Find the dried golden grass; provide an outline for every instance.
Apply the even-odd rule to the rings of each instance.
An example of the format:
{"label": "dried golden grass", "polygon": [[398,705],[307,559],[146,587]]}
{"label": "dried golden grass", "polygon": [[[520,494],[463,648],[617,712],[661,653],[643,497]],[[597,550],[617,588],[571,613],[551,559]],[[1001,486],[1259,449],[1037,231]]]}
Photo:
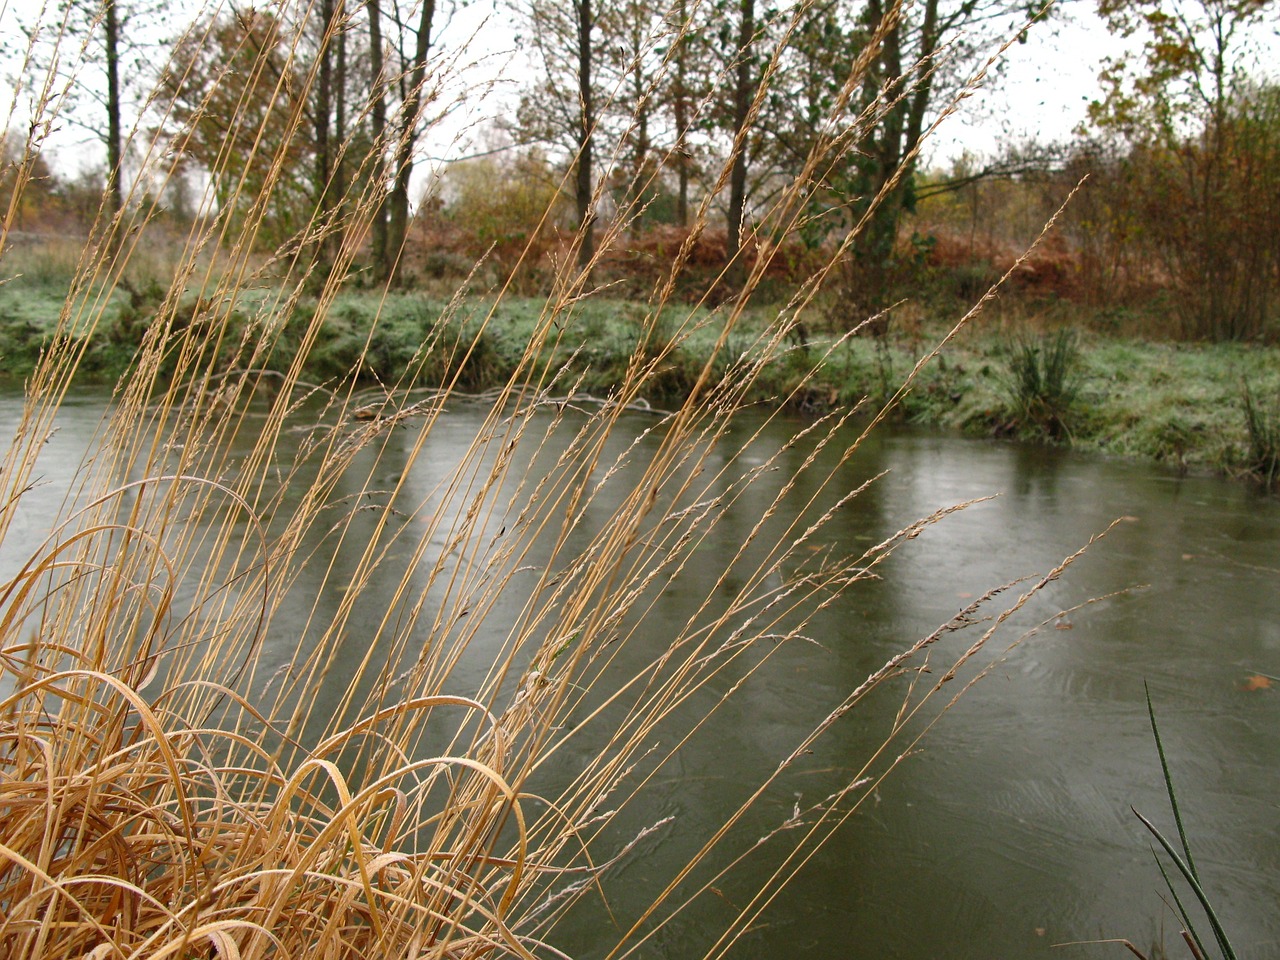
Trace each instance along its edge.
{"label": "dried golden grass", "polygon": [[[592,294],[589,272],[564,269],[518,375],[486,401],[472,442],[425,495],[408,483],[414,465],[425,463],[455,383],[421,396],[391,384],[374,399],[349,382],[308,386],[302,362],[360,249],[378,196],[372,187],[349,199],[342,223],[323,222],[264,265],[251,254],[259,207],[234,237],[215,209],[190,234],[171,288],[43,544],[2,544],[28,558],[0,589],[0,952],[13,958],[556,957],[557,926],[581,897],[604,895],[607,873],[666,820],[637,813],[649,782],[707,722],[689,706],[703,695],[722,705],[788,641],[802,641],[811,618],[949,510],[922,519],[867,550],[804,550],[862,490],[838,491],[838,472],[865,435],[848,433],[849,411],[810,424],[787,447],[808,450],[798,473],[778,485],[736,554],[709,559],[698,547],[783,460],[779,450],[757,462],[719,445],[754,376],[788,350],[789,333],[830,269],[828,263],[767,332],[728,360],[729,377],[704,370],[689,402],[620,445],[617,425],[694,323],[717,323],[721,354],[770,258],[762,240],[743,296],[711,317],[667,303],[699,227],[659,286],[630,370],[608,403],[582,410],[543,359],[562,347],[576,301]],[[907,676],[902,711],[882,746],[836,793],[778,826],[799,839],[732,923],[707,943],[707,956],[722,956],[800,867],[953,701],[945,686],[984,649],[997,627],[1061,567],[990,616],[997,589],[852,689],[718,828],[695,840],[692,856],[600,952],[628,956],[755,848],[713,856],[765,790],[875,686]],[[11,529],[84,349],[81,339],[56,337],[28,386],[24,418],[0,469],[0,538]],[[135,203],[94,234],[60,323],[64,334],[92,328],[146,235],[147,208]],[[262,357],[314,278],[309,253],[323,235],[335,238],[335,264],[303,332],[299,361],[254,401]],[[716,586],[683,622],[665,619],[660,587],[711,561]],[[232,336],[231,307],[262,271],[276,284],[221,363],[209,343]],[[971,645],[928,680],[922,671],[938,638],[982,622],[991,618]],[[840,128],[802,171],[801,185],[855,144],[869,114]],[[334,604],[298,594],[301,574],[317,567],[341,594]],[[782,194],[770,222],[794,228],[802,208],[800,186]],[[568,775],[555,760],[572,742],[592,743],[592,760]],[[658,634],[664,642],[621,674],[618,653]],[[486,650],[484,677],[464,690],[459,665]],[[393,481],[379,480],[390,443],[408,436]],[[180,295],[200,293],[198,323],[177,323]],[[374,616],[359,604],[375,582],[388,598]],[[216,271],[200,252],[214,244],[226,250]],[[601,257],[626,226],[618,222],[601,238]],[[325,716],[314,707],[319,690],[335,693]],[[861,88],[863,62],[850,73],[846,94]],[[619,838],[623,812],[644,825]],[[278,665],[263,654],[293,648]]]}

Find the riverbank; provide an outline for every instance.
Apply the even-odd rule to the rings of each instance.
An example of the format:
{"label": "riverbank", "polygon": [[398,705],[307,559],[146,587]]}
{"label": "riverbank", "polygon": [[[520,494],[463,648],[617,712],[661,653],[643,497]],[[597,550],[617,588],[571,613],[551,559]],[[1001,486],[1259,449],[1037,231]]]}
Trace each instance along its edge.
{"label": "riverbank", "polygon": [[[1280,437],[1280,349],[1255,345],[1174,343],[1125,339],[1073,327],[1066,333],[1001,307],[979,318],[922,370],[893,413],[900,419],[974,434],[1050,442],[1111,455],[1157,461],[1179,470],[1215,471],[1235,476],[1274,474]],[[367,383],[433,386],[453,380],[460,390],[482,391],[511,377],[538,327],[543,301],[527,298],[452,300],[420,294],[378,295],[353,292],[338,297],[310,354],[305,379],[334,382],[356,370]],[[594,298],[575,304],[556,320],[535,378],[554,370],[564,385],[602,396],[623,379],[639,342],[660,371],[644,398],[655,407],[675,406],[692,388],[713,352],[720,316],[675,304],[654,324],[643,303]],[[751,398],[813,414],[865,400],[868,410],[882,405],[947,330],[948,317],[918,318],[896,324],[884,337],[839,338],[815,325],[767,367]],[[15,384],[31,371],[55,324],[63,296],[57,290],[11,284],[0,289],[0,376]],[[88,344],[82,369],[86,378],[109,382],[124,373],[158,303],[158,292],[118,291]],[[275,312],[267,290],[244,296],[232,309],[233,327],[252,340],[255,328],[270,329],[275,346],[254,364],[283,371],[300,349],[301,332],[317,307],[304,303],[283,319]],[[712,365],[713,378],[725,378],[776,314],[777,307],[753,307]],[[183,309],[179,322],[198,324],[209,306],[193,300]],[[223,365],[234,365],[236,338],[225,338]]]}

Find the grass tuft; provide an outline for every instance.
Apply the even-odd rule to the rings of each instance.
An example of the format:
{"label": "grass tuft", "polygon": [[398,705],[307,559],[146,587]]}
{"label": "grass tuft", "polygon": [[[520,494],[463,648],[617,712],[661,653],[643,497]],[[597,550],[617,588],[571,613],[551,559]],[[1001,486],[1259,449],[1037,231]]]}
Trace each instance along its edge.
{"label": "grass tuft", "polygon": [[1241,392],[1247,436],[1247,451],[1245,465],[1247,471],[1269,489],[1274,488],[1280,480],[1280,398],[1273,398],[1269,405],[1265,405],[1256,398],[1247,381],[1242,383]]}
{"label": "grass tuft", "polygon": [[1009,407],[1013,429],[1022,434],[1056,440],[1068,439],[1071,435],[1070,424],[1074,406],[1079,396],[1079,379],[1080,357],[1076,333],[1065,328],[1052,335],[1043,335],[1037,339],[1022,338],[1011,345],[1003,385]]}

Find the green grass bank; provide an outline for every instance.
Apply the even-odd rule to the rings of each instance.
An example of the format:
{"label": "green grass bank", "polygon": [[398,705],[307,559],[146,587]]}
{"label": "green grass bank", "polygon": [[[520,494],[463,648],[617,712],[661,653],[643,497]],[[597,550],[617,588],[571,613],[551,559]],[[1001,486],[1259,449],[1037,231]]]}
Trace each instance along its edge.
{"label": "green grass bank", "polygon": [[[1250,344],[1203,344],[1126,339],[1078,326],[1057,328],[999,307],[992,315],[981,315],[923,369],[894,412],[897,419],[984,436],[1063,444],[1103,454],[1156,461],[1177,470],[1210,471],[1274,482],[1280,471],[1280,348]],[[333,384],[355,372],[362,383],[433,388],[452,381],[458,390],[479,392],[503,382],[515,371],[542,317],[544,301],[532,298],[454,298],[416,293],[385,296],[356,292],[342,293],[332,303],[306,365],[305,380]],[[713,361],[719,318],[716,311],[673,304],[655,321],[644,303],[595,297],[564,309],[547,331],[547,348],[531,377],[555,376],[564,389],[604,397],[624,376],[637,354],[657,367],[645,397],[654,407],[676,406],[692,389],[709,361],[712,381],[733,374],[735,360],[751,354],[756,334],[775,318],[778,307],[754,306]],[[754,389],[756,401],[812,414],[863,401],[869,411],[884,403],[919,360],[944,336],[955,313],[898,324],[884,336],[838,337],[816,322],[809,336],[767,367]],[[305,299],[283,308],[276,290],[260,289],[222,307],[192,299],[179,313],[179,323],[202,324],[211,311],[228,310],[234,335],[222,337],[210,362],[226,370],[244,363],[261,339],[273,345],[251,359],[256,368],[285,371],[303,346],[300,336],[318,305]],[[0,378],[14,388],[28,375],[55,328],[66,290],[36,275],[0,286]],[[84,334],[84,376],[100,381],[113,380],[127,370],[159,304],[160,287],[117,288],[92,334]]]}

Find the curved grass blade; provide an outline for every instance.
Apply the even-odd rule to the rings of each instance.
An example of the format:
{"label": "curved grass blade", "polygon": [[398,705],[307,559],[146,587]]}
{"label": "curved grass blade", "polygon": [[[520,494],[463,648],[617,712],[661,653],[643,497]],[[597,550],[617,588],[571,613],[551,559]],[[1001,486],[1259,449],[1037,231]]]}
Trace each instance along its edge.
{"label": "curved grass blade", "polygon": [[1144,683],[1148,712],[1166,789],[1186,864],[1189,871],[1189,877],[1197,882],[1199,879],[1189,847],[1183,822],[1178,805],[1166,756],[1159,732],[1148,685]]}
{"label": "curved grass blade", "polygon": [[[1163,778],[1182,848],[1182,855],[1153,823],[1131,806],[1134,813],[1170,857],[1177,869],[1192,890],[1204,911],[1214,932],[1215,939],[1225,960],[1236,960],[1236,954],[1216,913],[1200,882],[1192,857],[1161,738],[1148,687],[1144,683],[1149,716],[1161,764]],[[1177,905],[1183,922],[1203,954],[1204,947],[1177,895],[1167,873],[1157,857],[1157,862]]]}
{"label": "curved grass blade", "polygon": [[1202,959],[1208,954],[1197,930],[1191,920],[1188,912],[1177,892],[1163,862],[1159,858],[1153,846],[1152,853],[1175,905],[1183,926],[1183,936],[1194,956]]}

